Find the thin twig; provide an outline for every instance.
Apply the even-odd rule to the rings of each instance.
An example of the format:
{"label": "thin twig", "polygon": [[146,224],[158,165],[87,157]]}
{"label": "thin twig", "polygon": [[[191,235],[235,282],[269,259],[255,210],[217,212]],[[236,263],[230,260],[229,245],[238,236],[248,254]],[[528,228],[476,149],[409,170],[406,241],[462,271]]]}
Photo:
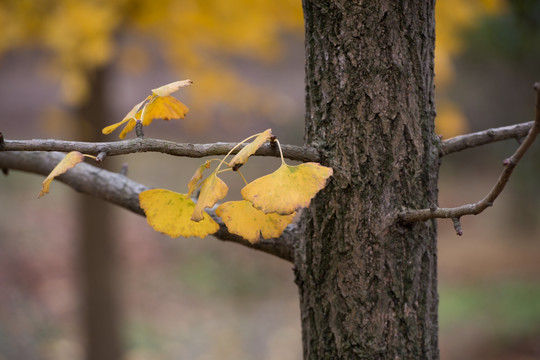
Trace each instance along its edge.
{"label": "thin twig", "polygon": [[512,139],[520,140],[524,138],[532,127],[535,121],[532,121],[503,127],[489,129],[478,132],[462,135],[450,138],[441,142],[440,155],[441,157],[451,153],[503,140]]}
{"label": "thin twig", "polygon": [[401,222],[408,223],[437,218],[454,218],[458,219],[464,215],[475,215],[480,213],[492,205],[504,188],[517,164],[534,141],[540,131],[540,83],[535,83],[534,88],[537,94],[535,120],[532,127],[521,144],[512,156],[503,161],[504,168],[497,181],[488,194],[478,202],[464,205],[452,208],[435,208],[416,210],[408,210],[398,214],[398,218]]}
{"label": "thin twig", "polygon": [[462,236],[463,234],[462,228],[460,220],[460,218],[452,218],[453,223],[455,231],[458,236]]}
{"label": "thin twig", "polygon": [[[145,215],[139,204],[138,194],[149,188],[132,180],[121,174],[104,170],[87,163],[81,163],[56,179],[60,180],[80,193],[88,194],[96,198],[101,199],[120,206],[140,215]],[[294,227],[289,227],[279,238],[263,240],[253,245],[239,236],[229,233],[224,225],[212,211],[207,212],[219,223],[220,229],[214,236],[220,240],[233,242],[274,255],[288,261],[293,262],[293,244],[298,234]],[[0,152],[0,168],[19,170],[39,174],[46,175],[64,158],[65,154],[53,152],[21,152],[12,151],[8,152]]]}
{"label": "thin twig", "polygon": [[[108,156],[122,155],[141,152],[156,152],[185,157],[198,158],[210,156],[218,156],[227,154],[237,143],[231,143],[193,144],[185,143],[179,143],[163,140],[147,138],[137,138],[133,139],[112,142],[87,142],[65,141],[52,139],[10,140],[5,139],[0,151],[59,151],[64,152],[77,151],[87,154],[96,155],[102,152],[106,152]],[[315,148],[290,145],[283,145],[283,156],[291,160],[319,162],[320,158],[318,152]],[[265,156],[280,157],[279,150],[270,143],[262,145],[254,155],[261,156]],[[241,144],[233,153],[236,153],[245,146]]]}
{"label": "thin twig", "polygon": [[142,138],[144,137],[144,133],[142,121],[140,120],[136,120],[135,131],[137,139],[138,138]]}

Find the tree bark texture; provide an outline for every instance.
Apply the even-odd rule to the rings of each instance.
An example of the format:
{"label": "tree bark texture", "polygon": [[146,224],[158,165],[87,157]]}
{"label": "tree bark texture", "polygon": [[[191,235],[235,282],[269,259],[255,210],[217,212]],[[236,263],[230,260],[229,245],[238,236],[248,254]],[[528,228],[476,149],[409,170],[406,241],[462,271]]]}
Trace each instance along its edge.
{"label": "tree bark texture", "polygon": [[334,168],[334,176],[327,187],[313,201],[303,215],[304,236],[295,249],[296,280],[300,294],[305,359],[438,359],[436,222],[428,221],[405,226],[396,223],[396,213],[403,208],[425,208],[437,203],[438,151],[439,139],[434,135],[433,68],[434,40],[434,1],[415,0],[399,1],[383,0],[361,1],[333,0],[303,0],[306,32],[306,145],[317,147],[321,153],[321,163]]}

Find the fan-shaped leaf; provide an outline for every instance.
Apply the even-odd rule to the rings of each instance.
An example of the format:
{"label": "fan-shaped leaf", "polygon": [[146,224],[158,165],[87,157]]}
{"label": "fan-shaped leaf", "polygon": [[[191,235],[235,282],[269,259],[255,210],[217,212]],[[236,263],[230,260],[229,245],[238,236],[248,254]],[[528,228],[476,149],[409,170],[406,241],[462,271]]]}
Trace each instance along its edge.
{"label": "fan-shaped leaf", "polygon": [[189,108],[181,102],[171,96],[154,96],[142,111],[142,122],[144,126],[150,125],[154,119],[161,119],[165,120],[178,119],[184,119],[186,114],[189,112]]}
{"label": "fan-shaped leaf", "polygon": [[236,234],[253,243],[258,242],[261,237],[264,239],[279,237],[283,231],[294,218],[295,214],[281,215],[274,213],[270,213],[266,214],[262,211],[254,208],[252,203],[248,201],[243,200],[241,201],[232,201],[221,204],[216,210],[216,214],[222,218],[228,229],[232,233]]}
{"label": "fan-shaped leaf", "polygon": [[181,87],[192,84],[192,80],[183,80],[174,82],[152,90],[152,95],[148,96],[146,99],[134,106],[120,122],[110,125],[102,129],[102,133],[106,134],[110,134],[119,127],[127,122],[127,124],[119,135],[122,140],[127,133],[135,128],[137,120],[141,120],[144,126],[151,124],[154,119],[161,119],[165,120],[178,119],[183,119],[190,109],[187,106],[170,95]]}
{"label": "fan-shaped leaf", "polygon": [[145,191],[139,194],[140,207],[144,210],[149,225],[157,231],[168,235],[174,238],[179,236],[188,237],[194,236],[202,238],[210,234],[214,233],[219,229],[219,225],[204,211],[201,215],[201,221],[197,222],[190,220],[191,216],[195,207],[195,203],[185,194],[178,193],[163,189],[154,189]]}
{"label": "fan-shaped leaf", "polygon": [[256,137],[254,141],[247,145],[238,152],[233,158],[229,164],[229,167],[233,168],[233,170],[236,170],[246,163],[249,157],[255,153],[261,146],[271,138],[272,134],[271,129],[267,129],[267,130],[261,133]]}
{"label": "fan-shaped leaf", "polygon": [[205,179],[202,185],[200,194],[191,218],[194,221],[199,221],[203,219],[204,209],[214,206],[216,202],[225,197],[228,191],[228,187],[217,175],[216,170],[212,174]]}
{"label": "fan-shaped leaf", "polygon": [[37,197],[40,198],[49,192],[50,184],[55,177],[60,175],[64,173],[68,170],[72,168],[79,163],[83,161],[84,155],[77,151],[72,151],[66,155],[62,161],[61,160],[42,183],[42,189]]}
{"label": "fan-shaped leaf", "polygon": [[187,80],[177,81],[160,87],[152,90],[153,93],[159,96],[168,96],[173,93],[177,91],[182,87],[192,85],[193,81],[188,79]]}
{"label": "fan-shaped leaf", "polygon": [[309,206],[310,201],[326,184],[327,179],[332,175],[333,170],[316,163],[306,163],[295,166],[290,166],[283,163],[278,170],[270,174],[257,179],[245,186],[241,191],[243,198],[253,203],[255,207],[267,213],[290,214],[301,208]]}

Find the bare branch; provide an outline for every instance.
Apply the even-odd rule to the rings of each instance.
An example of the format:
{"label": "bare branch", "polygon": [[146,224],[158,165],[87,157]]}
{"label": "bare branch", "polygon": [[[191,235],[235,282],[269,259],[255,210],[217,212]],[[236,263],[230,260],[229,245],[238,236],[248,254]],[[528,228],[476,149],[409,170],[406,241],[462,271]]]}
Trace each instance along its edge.
{"label": "bare branch", "polygon": [[[512,156],[502,161],[505,167],[494,186],[486,196],[478,202],[453,208],[440,208],[434,207],[430,209],[414,210],[409,210],[402,212],[398,215],[398,219],[405,223],[420,221],[436,218],[447,218],[458,219],[464,215],[475,215],[480,213],[492,205],[504,188],[517,164],[534,141],[540,131],[540,83],[535,83],[534,88],[537,94],[535,120],[532,127],[529,131],[524,140]],[[461,228],[456,228],[456,232],[461,232]]]}
{"label": "bare branch", "polygon": [[441,145],[440,154],[441,157],[451,153],[495,142],[514,138],[515,139],[520,140],[524,138],[532,127],[534,123],[534,121],[503,127],[489,129],[482,131],[458,136],[442,141]]}
{"label": "bare branch", "polygon": [[[10,140],[5,139],[2,146],[0,146],[0,151],[59,151],[63,152],[78,151],[85,154],[95,155],[104,152],[109,156],[121,155],[142,152],[158,152],[177,156],[181,156],[195,158],[225,155],[237,144],[233,143],[194,144],[184,143],[179,143],[157,139],[145,138],[136,138],[132,139],[113,142],[87,142],[65,141],[52,139]],[[303,162],[310,161],[316,162],[320,161],[318,152],[315,148],[290,145],[282,145],[283,154],[286,158]],[[254,154],[260,156],[280,157],[278,148],[270,143],[266,143]],[[244,147],[240,146],[233,152],[236,153]]]}
{"label": "bare branch", "polygon": [[[140,215],[145,216],[139,205],[138,194],[149,188],[144,185],[140,184],[119,173],[114,173],[86,163],[80,163],[75,167],[57,178],[77,191],[118,205]],[[43,175],[47,175],[63,158],[66,154],[53,152],[40,152],[34,151],[22,152],[14,151],[0,152],[0,168],[19,170]],[[293,262],[293,243],[298,235],[294,227],[289,227],[280,238],[265,240],[253,245],[242,238],[228,232],[224,224],[209,210],[210,215],[220,224],[220,229],[214,236],[220,240],[233,242],[274,255],[290,262]]]}

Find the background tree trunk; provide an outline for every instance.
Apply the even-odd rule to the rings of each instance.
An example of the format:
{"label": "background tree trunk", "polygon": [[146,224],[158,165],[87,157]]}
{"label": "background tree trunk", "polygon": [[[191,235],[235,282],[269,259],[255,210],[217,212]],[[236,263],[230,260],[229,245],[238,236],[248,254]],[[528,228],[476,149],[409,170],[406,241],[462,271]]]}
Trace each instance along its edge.
{"label": "background tree trunk", "polygon": [[[78,246],[77,261],[80,282],[81,322],[84,339],[84,360],[117,360],[122,358],[123,350],[120,325],[118,279],[118,245],[113,232],[114,216],[114,205],[93,197],[84,196],[78,199],[79,237],[77,241]],[[106,67],[89,73],[90,92],[88,98],[78,107],[79,123],[79,138],[83,141],[103,141],[111,139],[105,139],[101,133],[101,129],[109,124],[110,118],[107,103],[106,85],[108,71]],[[105,161],[109,169],[117,163],[111,158]]]}
{"label": "background tree trunk", "polygon": [[403,1],[379,0],[367,1],[303,0],[306,32],[306,144],[318,147],[323,155],[322,164],[333,167],[335,174],[328,187],[321,192],[304,213],[305,238],[298,244],[295,254],[296,280],[300,290],[304,354],[304,359],[438,359],[436,221],[431,221],[402,226],[396,224],[396,214],[402,207],[425,208],[437,203],[438,139],[434,133],[433,70],[434,38],[434,1],[414,0]]}

